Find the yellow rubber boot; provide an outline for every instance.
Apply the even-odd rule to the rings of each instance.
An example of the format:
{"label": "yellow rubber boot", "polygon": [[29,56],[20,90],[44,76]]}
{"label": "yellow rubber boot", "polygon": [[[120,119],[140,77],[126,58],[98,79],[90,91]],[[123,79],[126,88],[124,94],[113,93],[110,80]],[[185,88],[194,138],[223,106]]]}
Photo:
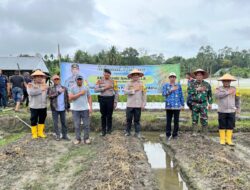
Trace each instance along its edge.
{"label": "yellow rubber boot", "polygon": [[226,130],[219,130],[220,139],[220,143],[221,145],[225,145],[226,141]]}
{"label": "yellow rubber boot", "polygon": [[43,124],[38,124],[38,131],[37,129],[38,133],[38,137],[45,138],[46,138],[46,134],[45,136],[44,131],[45,125]]}
{"label": "yellow rubber boot", "polygon": [[231,146],[234,146],[234,143],[233,145],[232,140],[233,130],[226,130],[226,143]]}
{"label": "yellow rubber boot", "polygon": [[37,126],[33,126],[31,127],[32,139],[37,139],[38,138],[37,131]]}

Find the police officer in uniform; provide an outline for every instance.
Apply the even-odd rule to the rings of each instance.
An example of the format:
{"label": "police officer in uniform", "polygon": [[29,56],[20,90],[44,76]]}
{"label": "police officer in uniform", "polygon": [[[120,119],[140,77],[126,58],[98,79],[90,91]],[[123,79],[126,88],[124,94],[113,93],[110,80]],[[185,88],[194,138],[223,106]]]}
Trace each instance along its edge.
{"label": "police officer in uniform", "polygon": [[217,98],[218,106],[218,120],[219,126],[220,144],[223,145],[227,144],[234,147],[234,143],[232,141],[233,130],[235,127],[235,121],[236,113],[240,114],[240,95],[239,90],[232,86],[231,87],[231,82],[237,80],[233,76],[227,73],[228,74],[223,75],[218,81],[222,81],[222,86],[216,88],[215,97]]}
{"label": "police officer in uniform", "polygon": [[108,69],[104,69],[104,74],[103,72],[104,77],[101,79],[97,81],[95,88],[95,92],[99,92],[101,94],[98,96],[98,100],[100,104],[101,119],[102,127],[102,134],[100,135],[104,136],[107,134],[111,134],[112,130],[112,119],[113,109],[116,108],[118,100],[118,92],[117,81],[111,79],[111,71]]}
{"label": "police officer in uniform", "polygon": [[77,63],[73,63],[71,66],[71,70],[72,74],[67,80],[66,78],[65,84],[64,86],[68,89],[69,89],[76,85],[76,75],[77,77],[80,73],[79,66]]}

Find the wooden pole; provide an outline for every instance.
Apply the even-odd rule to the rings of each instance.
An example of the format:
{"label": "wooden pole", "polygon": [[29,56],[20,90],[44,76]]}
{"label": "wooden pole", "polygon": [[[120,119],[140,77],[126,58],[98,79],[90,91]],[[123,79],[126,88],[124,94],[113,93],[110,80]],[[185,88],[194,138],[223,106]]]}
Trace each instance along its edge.
{"label": "wooden pole", "polygon": [[238,89],[240,86],[240,77],[238,77]]}
{"label": "wooden pole", "polygon": [[60,45],[58,43],[58,54],[59,66],[61,62],[61,56],[60,49]]}
{"label": "wooden pole", "polygon": [[21,75],[21,72],[19,63],[17,63],[18,71],[19,71],[19,75]]}
{"label": "wooden pole", "polygon": [[28,127],[30,128],[32,127],[18,116],[16,114],[15,117],[16,118]]}

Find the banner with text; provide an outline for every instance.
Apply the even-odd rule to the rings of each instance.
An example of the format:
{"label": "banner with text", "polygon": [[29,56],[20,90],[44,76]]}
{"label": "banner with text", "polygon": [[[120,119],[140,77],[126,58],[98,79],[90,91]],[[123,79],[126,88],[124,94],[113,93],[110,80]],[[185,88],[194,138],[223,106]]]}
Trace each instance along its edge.
{"label": "banner with text", "polygon": [[63,86],[70,87],[70,83],[75,82],[75,75],[79,74],[83,76],[84,80],[87,82],[90,89],[90,94],[95,94],[94,89],[96,82],[103,77],[103,70],[106,68],[110,69],[112,73],[112,79],[117,81],[119,90],[119,94],[123,94],[123,90],[126,83],[130,80],[127,76],[129,72],[136,68],[140,70],[144,73],[144,77],[141,78],[147,89],[147,94],[152,95],[161,94],[162,87],[164,83],[168,81],[168,76],[170,72],[176,72],[178,82],[180,78],[180,64],[173,64],[151,65],[143,65],[123,66],[105,65],[83,64],[70,63],[66,62],[62,62],[60,66],[61,72],[61,80]]}

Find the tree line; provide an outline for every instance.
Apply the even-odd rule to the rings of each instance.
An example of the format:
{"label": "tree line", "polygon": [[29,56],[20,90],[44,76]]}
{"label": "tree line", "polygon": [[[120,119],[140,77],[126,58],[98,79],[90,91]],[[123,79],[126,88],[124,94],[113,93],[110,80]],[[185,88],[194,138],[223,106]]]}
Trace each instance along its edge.
{"label": "tree line", "polygon": [[[64,56],[60,56],[60,60],[64,62],[72,62],[90,64],[113,65],[147,65],[170,64],[174,64],[179,63],[181,66],[181,75],[184,76],[186,72],[191,72],[196,69],[200,68],[204,69],[213,75],[220,70],[219,75],[223,75],[225,72],[229,72],[234,75],[245,78],[250,78],[250,49],[246,50],[239,50],[238,48],[234,49],[227,46],[221,49],[216,52],[211,46],[202,46],[198,51],[196,56],[191,58],[185,58],[181,56],[174,56],[170,58],[165,58],[163,54],[149,54],[144,50],[138,50],[134,48],[130,47],[126,48],[122,51],[118,51],[115,46],[111,46],[108,50],[103,50],[95,54],[91,54],[86,51],[78,50],[75,52],[73,58],[68,55]],[[60,72],[59,63],[59,59],[55,56],[53,54],[49,55],[45,54],[43,58],[49,70],[52,74]]]}

